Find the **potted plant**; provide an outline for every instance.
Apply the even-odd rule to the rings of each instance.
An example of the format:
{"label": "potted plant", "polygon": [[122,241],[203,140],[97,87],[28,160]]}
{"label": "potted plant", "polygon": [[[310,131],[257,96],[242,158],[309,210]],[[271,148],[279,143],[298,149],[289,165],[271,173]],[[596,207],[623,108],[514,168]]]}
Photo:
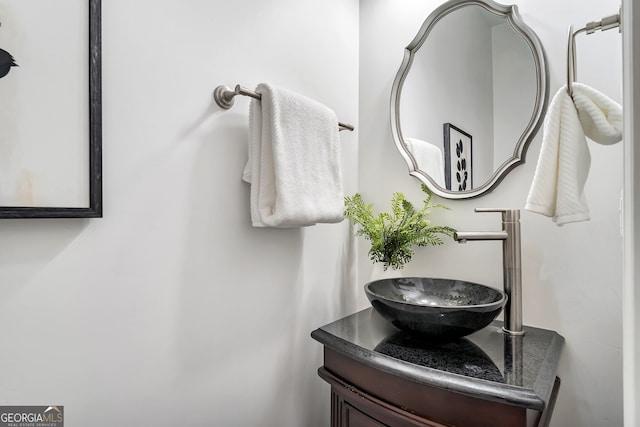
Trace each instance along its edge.
{"label": "potted plant", "polygon": [[382,263],[384,271],[390,267],[395,270],[402,269],[405,264],[411,260],[414,246],[443,245],[441,235],[454,236],[456,230],[447,226],[432,225],[428,218],[432,208],[450,209],[443,204],[432,204],[433,194],[423,183],[421,187],[426,194],[422,209],[416,210],[411,202],[407,200],[403,194],[399,192],[394,193],[391,200],[391,212],[374,213],[372,205],[365,203],[361,195],[357,193],[350,197],[345,197],[345,217],[358,227],[356,235],[363,236],[372,243],[369,252],[370,259],[375,263]]}

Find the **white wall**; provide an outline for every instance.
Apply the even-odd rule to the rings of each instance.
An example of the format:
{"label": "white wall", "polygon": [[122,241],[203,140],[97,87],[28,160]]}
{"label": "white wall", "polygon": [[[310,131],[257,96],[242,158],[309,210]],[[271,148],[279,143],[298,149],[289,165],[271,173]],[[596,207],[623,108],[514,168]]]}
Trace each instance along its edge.
{"label": "white wall", "polygon": [[[0,404],[65,405],[67,426],[275,426],[328,426],[330,388],[317,377],[316,370],[321,364],[321,346],[308,336],[313,329],[355,311],[358,288],[348,255],[347,223],[286,230],[256,229],[249,226],[249,187],[239,179],[246,157],[248,99],[238,99],[232,110],[222,111],[212,103],[211,93],[218,84],[254,86],[264,80],[305,94],[335,109],[340,121],[358,124],[358,5],[356,1],[230,0],[111,0],[103,2],[104,219],[90,220],[0,220],[0,334],[4,343],[0,358]],[[342,132],[346,191],[355,192],[357,176],[357,133]]]}
{"label": "white wall", "polygon": [[[591,143],[592,164],[586,191],[591,207],[592,221],[558,227],[545,217],[522,211],[522,232],[524,319],[526,324],[556,330],[567,339],[559,372],[562,384],[552,425],[559,427],[569,426],[594,427],[622,425],[622,336],[621,307],[622,273],[621,240],[618,224],[620,191],[622,187],[622,144],[606,147]],[[417,202],[421,196],[417,180],[409,176],[403,159],[397,152],[390,133],[389,116],[389,99],[392,82],[402,59],[404,46],[412,39],[426,16],[442,2],[434,0],[408,0],[400,3],[392,0],[360,1],[360,118],[359,191],[378,208],[387,209],[392,191],[402,191]],[[566,35],[569,24],[581,25],[618,11],[619,0],[568,0],[560,2],[549,0],[517,0],[522,17],[538,34],[546,50],[550,68],[551,96],[564,84]],[[475,280],[501,287],[501,252],[499,242],[475,242],[463,246],[450,242],[443,247],[420,250],[407,270],[407,274],[426,274]],[[434,219],[462,230],[500,229],[499,214],[474,214],[473,207],[502,207],[523,209],[539,153],[541,138],[540,133],[531,145],[526,164],[516,169],[490,194],[479,199],[446,202],[454,211],[435,214]],[[615,30],[594,35],[578,37],[578,79],[621,101],[621,37]],[[372,268],[366,257],[367,245],[360,242],[360,275],[365,278]]]}

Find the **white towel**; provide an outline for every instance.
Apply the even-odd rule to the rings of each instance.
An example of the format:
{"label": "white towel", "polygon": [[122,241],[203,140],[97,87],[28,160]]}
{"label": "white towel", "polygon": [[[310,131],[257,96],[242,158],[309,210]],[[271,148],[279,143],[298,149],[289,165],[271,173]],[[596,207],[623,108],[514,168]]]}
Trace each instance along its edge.
{"label": "white towel", "polygon": [[622,138],[622,109],[620,105],[603,94],[581,83],[573,83],[573,100],[568,94],[564,85],[555,95],[550,105],[544,124],[542,146],[533,181],[524,209],[551,217],[559,225],[571,222],[590,220],[589,209],[584,192],[584,188],[590,165],[590,154],[585,136],[598,143],[607,145],[619,142]]}
{"label": "white towel", "polygon": [[426,141],[414,138],[404,138],[404,140],[417,163],[418,169],[424,172],[434,179],[437,185],[445,189],[444,168],[444,161],[442,151],[439,147]]}
{"label": "white towel", "polygon": [[335,223],[343,220],[344,202],[341,167],[341,155],[337,116],[332,110],[316,101],[284,89],[261,83],[255,90],[261,94],[261,101],[252,100],[250,105],[249,134],[249,158],[243,174],[243,179],[251,184],[250,200],[252,225],[256,227],[299,227],[313,225],[317,223]]}

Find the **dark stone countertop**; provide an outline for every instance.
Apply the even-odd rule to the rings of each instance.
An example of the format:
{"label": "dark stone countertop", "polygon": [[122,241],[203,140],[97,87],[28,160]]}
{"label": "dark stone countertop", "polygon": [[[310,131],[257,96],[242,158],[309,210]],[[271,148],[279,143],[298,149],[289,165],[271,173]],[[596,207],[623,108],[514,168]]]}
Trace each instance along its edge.
{"label": "dark stone countertop", "polygon": [[502,321],[495,321],[487,327],[467,337],[444,343],[430,342],[424,338],[401,331],[379,316],[371,307],[315,330],[310,335],[316,340],[328,347],[374,368],[424,384],[475,397],[542,411],[551,394],[564,341],[563,337],[553,331],[525,326],[526,335],[519,337],[508,336],[501,331]]}

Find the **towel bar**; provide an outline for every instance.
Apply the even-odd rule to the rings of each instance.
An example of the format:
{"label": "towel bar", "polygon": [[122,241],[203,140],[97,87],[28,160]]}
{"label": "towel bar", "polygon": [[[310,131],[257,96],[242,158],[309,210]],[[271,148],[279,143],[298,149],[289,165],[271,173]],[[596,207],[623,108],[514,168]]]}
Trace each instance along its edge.
{"label": "towel bar", "polygon": [[568,35],[567,58],[567,90],[570,96],[573,97],[572,83],[576,81],[577,77],[576,64],[576,51],[575,36],[583,32],[588,35],[593,33],[598,30],[605,31],[614,28],[619,28],[619,33],[622,30],[620,26],[621,20],[621,8],[618,14],[616,14],[604,17],[599,21],[588,22],[585,27],[579,29],[574,32],[572,24],[569,26]]}
{"label": "towel bar", "polygon": [[[215,88],[214,93],[214,98],[218,106],[224,109],[228,109],[232,107],[234,103],[234,97],[238,95],[248,96],[261,101],[261,94],[255,92],[245,88],[238,84],[231,90],[228,86],[221,85]],[[353,125],[339,122],[339,130],[347,130],[352,131],[355,129]]]}

